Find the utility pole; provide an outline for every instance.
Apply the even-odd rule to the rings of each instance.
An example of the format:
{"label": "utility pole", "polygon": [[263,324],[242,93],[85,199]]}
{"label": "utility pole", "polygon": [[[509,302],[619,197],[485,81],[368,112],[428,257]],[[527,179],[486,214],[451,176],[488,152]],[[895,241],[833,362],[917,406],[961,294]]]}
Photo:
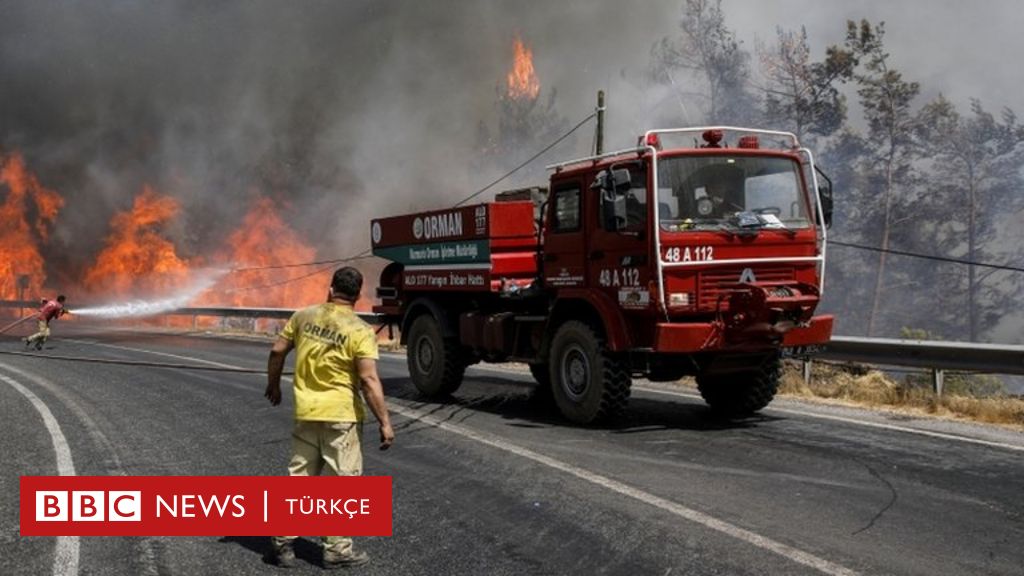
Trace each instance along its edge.
{"label": "utility pole", "polygon": [[596,114],[597,114],[597,125],[595,155],[603,155],[604,120],[605,110],[605,94],[603,90],[598,92],[598,98]]}

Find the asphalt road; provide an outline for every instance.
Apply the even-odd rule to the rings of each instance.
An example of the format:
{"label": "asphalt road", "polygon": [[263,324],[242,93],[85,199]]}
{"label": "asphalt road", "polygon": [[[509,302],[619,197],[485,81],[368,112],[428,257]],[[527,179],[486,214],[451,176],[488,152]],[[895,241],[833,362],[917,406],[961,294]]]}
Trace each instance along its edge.
{"label": "asphalt road", "polygon": [[[991,428],[898,417],[778,400],[759,417],[732,423],[716,421],[690,390],[638,382],[624,420],[612,428],[579,428],[566,425],[550,407],[532,397],[529,375],[498,368],[473,368],[452,403],[431,403],[418,398],[408,380],[404,358],[387,354],[380,363],[398,437],[392,451],[378,452],[372,422],[365,428],[366,473],[394,477],[394,537],[357,539],[373,560],[357,574],[502,574],[755,575],[823,574],[948,575],[1024,574],[1024,435]],[[65,440],[75,475],[281,475],[287,462],[291,421],[290,393],[277,409],[263,399],[264,376],[105,364],[92,364],[0,355],[0,575],[280,574],[261,560],[267,539],[254,537],[22,539],[18,529],[18,477],[58,473],[58,454],[39,406],[49,411]],[[45,355],[264,368],[269,343],[194,336],[116,332],[62,324]],[[298,574],[320,573],[318,546],[311,539],[300,541]],[[18,341],[4,336],[0,351],[20,351]]]}

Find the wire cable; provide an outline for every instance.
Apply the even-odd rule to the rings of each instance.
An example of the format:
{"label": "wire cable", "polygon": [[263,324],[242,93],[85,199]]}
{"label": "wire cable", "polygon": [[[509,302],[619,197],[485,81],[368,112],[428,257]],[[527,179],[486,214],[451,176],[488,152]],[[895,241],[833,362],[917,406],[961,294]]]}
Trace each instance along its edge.
{"label": "wire cable", "polygon": [[537,153],[508,172],[486,186],[455,204],[453,207],[458,207],[462,205],[483,193],[509,177],[553,148],[574,133],[585,124],[597,116],[597,112],[595,111],[575,125],[574,127]]}
{"label": "wire cable", "polygon": [[[229,367],[171,363],[105,359],[90,357],[50,355],[26,352],[6,351],[0,350],[0,355],[14,356],[52,360],[85,363],[115,365],[121,365],[139,367],[191,370],[251,374],[267,374],[267,369],[233,368]],[[293,375],[293,372],[283,372],[282,375]]]}
{"label": "wire cable", "polygon": [[251,286],[235,288],[230,288],[220,291],[226,293],[243,292],[255,290],[259,290],[272,288],[295,282],[318,275],[331,270],[335,266],[334,262],[306,274],[273,283],[256,286]]}
{"label": "wire cable", "polygon": [[[246,272],[277,269],[316,266],[323,264],[329,265],[311,273],[279,282],[260,286],[230,289],[224,292],[235,292],[271,288],[297,281],[319,274],[336,264],[372,257],[371,249],[366,249],[358,254],[345,258],[302,263],[296,263],[236,268],[230,272]],[[575,125],[575,126],[538,152],[529,158],[487,185],[452,206],[456,208],[484,193],[511,176],[559,144],[597,116],[596,110]]]}
{"label": "wire cable", "polygon": [[277,269],[294,268],[324,265],[327,264],[335,264],[367,258],[371,256],[371,249],[367,249],[362,252],[353,256],[342,258],[309,262],[281,264],[258,266],[231,268],[229,272],[247,272]]}
{"label": "wire cable", "polygon": [[954,258],[931,255],[899,250],[887,249],[859,244],[836,241],[830,239],[828,244],[844,247],[889,254],[912,257],[934,261],[960,264],[992,269],[1016,272],[1024,272],[1024,268],[1006,265],[986,263]]}

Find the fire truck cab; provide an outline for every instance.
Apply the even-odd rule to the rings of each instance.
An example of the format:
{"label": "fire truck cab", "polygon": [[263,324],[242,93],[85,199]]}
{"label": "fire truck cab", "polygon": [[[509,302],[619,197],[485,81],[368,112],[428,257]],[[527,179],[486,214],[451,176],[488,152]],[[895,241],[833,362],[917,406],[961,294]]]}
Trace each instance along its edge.
{"label": "fire truck cab", "polygon": [[526,361],[542,392],[549,393],[561,412],[572,422],[588,423],[613,417],[625,407],[634,376],[662,382],[695,375],[700,393],[714,411],[729,416],[744,416],[767,406],[777,390],[783,348],[825,343],[831,335],[832,316],[814,316],[824,280],[826,229],[831,220],[832,185],[814,165],[812,156],[790,133],[729,127],[649,130],[635,148],[554,165],[548,187],[500,194],[495,202],[462,208],[373,220],[371,227],[375,254],[393,261],[382,273],[377,311],[400,328],[414,385],[427,396],[447,395],[459,386],[466,366],[477,361]]}

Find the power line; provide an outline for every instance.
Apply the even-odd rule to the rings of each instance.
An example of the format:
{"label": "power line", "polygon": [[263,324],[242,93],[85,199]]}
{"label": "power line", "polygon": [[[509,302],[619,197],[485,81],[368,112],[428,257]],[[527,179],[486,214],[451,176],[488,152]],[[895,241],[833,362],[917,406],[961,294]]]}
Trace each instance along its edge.
{"label": "power line", "polygon": [[875,252],[912,257],[928,260],[966,265],[992,269],[1019,272],[1024,272],[1024,268],[998,264],[994,264],[925,254],[899,250],[889,249],[852,243],[841,242],[833,240],[829,240],[829,244],[839,246]]}
{"label": "power line", "polygon": [[532,156],[528,159],[497,179],[478,191],[458,202],[452,207],[458,207],[485,192],[491,188],[512,175],[547,152],[567,138],[589,121],[597,116],[597,112],[595,111],[582,120],[571,129],[540,151]]}
{"label": "power line", "polygon": [[360,253],[351,257],[334,259],[299,263],[293,263],[261,266],[241,267],[231,269],[230,272],[250,272],[276,269],[295,268],[314,266],[318,266],[328,264],[335,264],[368,258],[371,251],[368,249]]}
{"label": "power line", "polygon": [[321,274],[330,270],[335,266],[335,262],[317,269],[312,272],[295,277],[273,283],[255,286],[242,287],[228,289],[221,291],[227,293],[242,292],[272,288],[295,282]]}
{"label": "power line", "polygon": [[[327,263],[328,266],[302,276],[271,284],[260,286],[227,290],[233,292],[270,288],[294,282],[321,273],[333,265],[345,262],[367,258],[371,256],[371,249],[367,249],[357,255],[346,258],[309,262],[238,268],[232,269],[231,272],[245,272],[276,269],[315,266]],[[578,123],[572,128],[541,150],[511,170],[477,191],[452,206],[453,208],[458,207],[487,191],[528,165],[566,139],[589,121],[596,117],[597,113],[593,112]]]}

